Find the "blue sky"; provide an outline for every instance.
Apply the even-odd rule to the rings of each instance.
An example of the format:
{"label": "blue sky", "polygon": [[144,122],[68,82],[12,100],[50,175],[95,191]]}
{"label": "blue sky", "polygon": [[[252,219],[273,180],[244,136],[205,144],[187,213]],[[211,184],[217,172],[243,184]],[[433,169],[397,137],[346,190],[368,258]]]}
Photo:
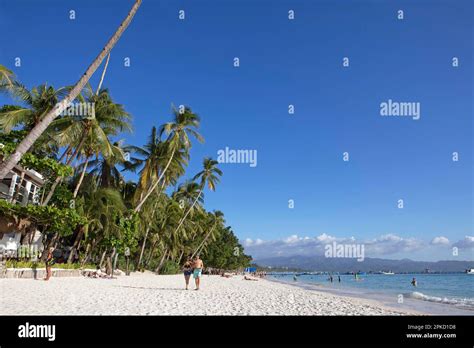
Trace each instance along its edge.
{"label": "blue sky", "polygon": [[[469,1],[233,1],[144,1],[134,20],[113,50],[104,86],[110,89],[112,96],[134,116],[135,134],[121,136],[129,143],[143,145],[151,127],[169,121],[171,103],[188,105],[201,116],[205,145],[193,145],[187,178],[199,171],[203,156],[217,157],[217,151],[225,148],[258,150],[258,165],[253,169],[247,164],[221,164],[224,174],[216,192],[206,192],[206,208],[223,210],[227,221],[255,256],[273,253],[272,246],[290,240],[323,240],[327,237],[342,240],[352,237],[359,242],[393,242],[389,248],[377,249],[373,256],[390,258],[409,257],[415,259],[473,259],[473,241],[465,236],[473,236],[473,56],[473,4]],[[0,29],[3,34],[0,49],[0,63],[14,70],[19,80],[30,87],[46,82],[58,87],[75,83],[126,15],[133,1],[49,0],[40,2],[31,0],[10,1],[0,0]],[[421,119],[380,116],[380,104],[389,99],[402,102],[418,102],[421,106]],[[459,256],[452,257],[451,246],[462,245]],[[288,104],[295,104],[295,115],[288,115]],[[452,57],[459,57],[459,68],[452,67]],[[178,12],[185,9],[186,20],[178,20]],[[350,59],[350,67],[342,67],[343,56]],[[452,162],[452,152],[459,152],[459,162]],[[342,153],[347,151],[351,159],[347,162],[342,161]],[[240,58],[240,68],[233,67],[234,56]],[[97,85],[101,70],[92,78],[92,85]],[[288,20],[289,9],[295,10],[295,20]],[[404,20],[397,20],[398,9],[404,10]],[[69,20],[69,10],[76,11],[76,20]],[[21,57],[21,67],[14,67],[15,57]],[[130,57],[131,67],[124,67],[124,57]],[[397,209],[398,199],[404,199],[404,209]],[[295,252],[294,244],[288,243],[287,253]],[[443,236],[442,242],[431,244],[434,238]],[[2,95],[0,104],[12,102]],[[290,199],[294,200],[294,209],[287,207]]]}

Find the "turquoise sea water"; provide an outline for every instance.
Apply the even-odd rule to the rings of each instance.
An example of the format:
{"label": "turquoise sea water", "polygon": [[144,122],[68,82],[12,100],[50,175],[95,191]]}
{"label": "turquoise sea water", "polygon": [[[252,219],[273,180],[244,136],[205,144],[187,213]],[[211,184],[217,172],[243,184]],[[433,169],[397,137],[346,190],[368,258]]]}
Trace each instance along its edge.
{"label": "turquoise sea water", "polygon": [[[321,291],[325,291],[344,295],[378,300],[389,306],[418,310],[424,312],[436,314],[459,314],[474,315],[474,275],[462,274],[399,274],[391,275],[373,274],[361,275],[359,280],[355,280],[353,275],[340,275],[342,281],[338,283],[338,275],[333,275],[333,282],[328,281],[329,275],[299,275],[295,283],[292,275],[274,274],[270,276],[276,280],[282,281],[305,287],[309,287]],[[412,286],[411,281],[415,277],[417,281],[417,287]]]}

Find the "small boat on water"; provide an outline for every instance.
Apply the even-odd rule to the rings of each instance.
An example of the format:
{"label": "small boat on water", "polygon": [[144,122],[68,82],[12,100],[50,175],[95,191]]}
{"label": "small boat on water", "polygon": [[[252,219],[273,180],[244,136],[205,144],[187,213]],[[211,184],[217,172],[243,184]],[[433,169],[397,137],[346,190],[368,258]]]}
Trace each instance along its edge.
{"label": "small boat on water", "polygon": [[381,274],[388,275],[394,275],[395,273],[391,271],[382,271]]}
{"label": "small boat on water", "polygon": [[466,272],[466,274],[474,274],[474,268],[470,268],[472,269],[467,269]]}

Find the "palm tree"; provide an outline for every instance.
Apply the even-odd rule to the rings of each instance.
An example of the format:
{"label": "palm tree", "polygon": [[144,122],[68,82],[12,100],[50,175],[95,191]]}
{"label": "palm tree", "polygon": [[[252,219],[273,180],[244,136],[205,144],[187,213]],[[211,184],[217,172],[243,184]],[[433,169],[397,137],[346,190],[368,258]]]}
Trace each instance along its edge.
{"label": "palm tree", "polygon": [[[79,226],[71,253],[72,254],[79,248],[79,244],[84,236],[87,238],[89,233],[94,234],[97,243],[102,240],[111,236],[119,234],[119,229],[116,223],[116,218],[119,214],[123,214],[126,210],[126,208],[119,192],[115,190],[106,188],[101,188],[97,189],[95,185],[91,185],[84,191],[84,195],[77,200],[76,209],[82,216],[86,217],[87,224]],[[72,258],[67,261],[71,262]]]}
{"label": "palm tree", "polygon": [[201,182],[199,188],[199,193],[186,213],[181,220],[177,228],[179,229],[188,215],[202,195],[202,192],[206,184],[211,191],[215,191],[216,185],[219,181],[219,176],[222,176],[222,172],[217,166],[218,162],[210,158],[205,158],[203,162],[203,170],[194,176],[193,180],[200,179]]}
{"label": "palm tree", "polygon": [[24,130],[30,131],[43,120],[46,114],[55,108],[59,98],[63,96],[67,93],[67,88],[61,88],[56,90],[51,86],[45,84],[32,88],[31,91],[24,86],[17,82],[14,82],[10,88],[10,93],[16,98],[22,101],[26,105],[23,107],[18,107],[10,109],[0,113],[0,129],[7,133],[17,126],[22,125]]}
{"label": "palm tree", "polygon": [[0,181],[3,180],[10,171],[20,160],[23,155],[34,143],[43,133],[53,121],[57,117],[65,110],[68,106],[80,93],[93,74],[107,55],[108,55],[130,23],[141,4],[143,0],[136,0],[127,16],[113,35],[109,40],[104,48],[101,52],[95,59],[69,93],[54,109],[49,111],[44,117],[29,133],[21,142],[10,156],[4,162],[0,164]]}
{"label": "palm tree", "polygon": [[224,214],[220,211],[216,211],[213,213],[208,213],[210,219],[212,224],[212,227],[211,227],[203,240],[196,249],[193,253],[191,257],[193,257],[201,251],[205,246],[209,238],[212,234],[214,232],[219,230],[215,228],[217,227],[222,227],[225,223],[223,218]]}
{"label": "palm tree", "polygon": [[14,73],[3,65],[0,65],[0,91],[4,90],[8,90],[13,84],[14,80]]}
{"label": "palm tree", "polygon": [[[78,96],[78,100],[83,103],[89,103],[94,106],[94,114],[90,117],[65,116],[54,121],[51,125],[54,129],[56,133],[55,138],[60,146],[65,146],[74,144],[75,150],[66,161],[66,165],[71,164],[74,159],[78,156],[86,143],[93,144],[97,147],[96,153],[99,152],[106,158],[113,156],[116,150],[109,140],[109,136],[116,135],[120,132],[127,131],[131,131],[131,116],[124,109],[122,105],[114,103],[107,89],[103,89],[96,95],[89,83],[84,90],[84,96]],[[57,177],[42,205],[47,205],[51,198],[57,186],[61,181],[62,177]]]}
{"label": "palm tree", "polygon": [[203,137],[195,130],[199,127],[200,121],[199,116],[193,113],[190,108],[186,107],[183,112],[173,109],[174,117],[174,122],[167,123],[162,126],[159,135],[166,134],[167,138],[163,145],[162,149],[166,150],[166,156],[162,156],[167,158],[167,163],[161,171],[159,177],[151,184],[146,193],[140,200],[135,209],[136,212],[140,211],[143,204],[154,191],[166,173],[173,160],[177,153],[181,153],[182,156],[187,159],[189,156],[189,150],[191,147],[190,135],[194,136],[199,142],[203,142]]}

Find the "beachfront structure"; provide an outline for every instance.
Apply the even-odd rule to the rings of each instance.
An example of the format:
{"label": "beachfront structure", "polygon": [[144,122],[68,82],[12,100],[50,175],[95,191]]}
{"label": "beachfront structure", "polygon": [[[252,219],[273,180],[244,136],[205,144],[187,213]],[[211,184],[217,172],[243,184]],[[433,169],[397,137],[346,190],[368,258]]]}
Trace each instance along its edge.
{"label": "beachfront structure", "polygon": [[[44,183],[44,179],[41,174],[31,169],[24,168],[17,164],[0,183],[0,199],[4,199],[11,203],[24,205],[31,204],[39,204],[38,194],[40,189]],[[36,230],[33,231],[29,229],[30,221],[9,221],[0,215],[0,258],[5,257],[20,257],[19,251],[22,244],[40,251],[43,247],[41,242],[42,236],[40,232]],[[22,241],[22,236],[25,236],[27,231],[30,232],[28,240]]]}
{"label": "beachfront structure", "polygon": [[17,164],[7,175],[1,183],[0,181],[0,199],[5,199],[12,203],[20,204],[24,205],[29,204],[38,204],[38,195],[39,189],[43,186],[44,182],[43,176],[39,173],[31,169],[24,168]]}

